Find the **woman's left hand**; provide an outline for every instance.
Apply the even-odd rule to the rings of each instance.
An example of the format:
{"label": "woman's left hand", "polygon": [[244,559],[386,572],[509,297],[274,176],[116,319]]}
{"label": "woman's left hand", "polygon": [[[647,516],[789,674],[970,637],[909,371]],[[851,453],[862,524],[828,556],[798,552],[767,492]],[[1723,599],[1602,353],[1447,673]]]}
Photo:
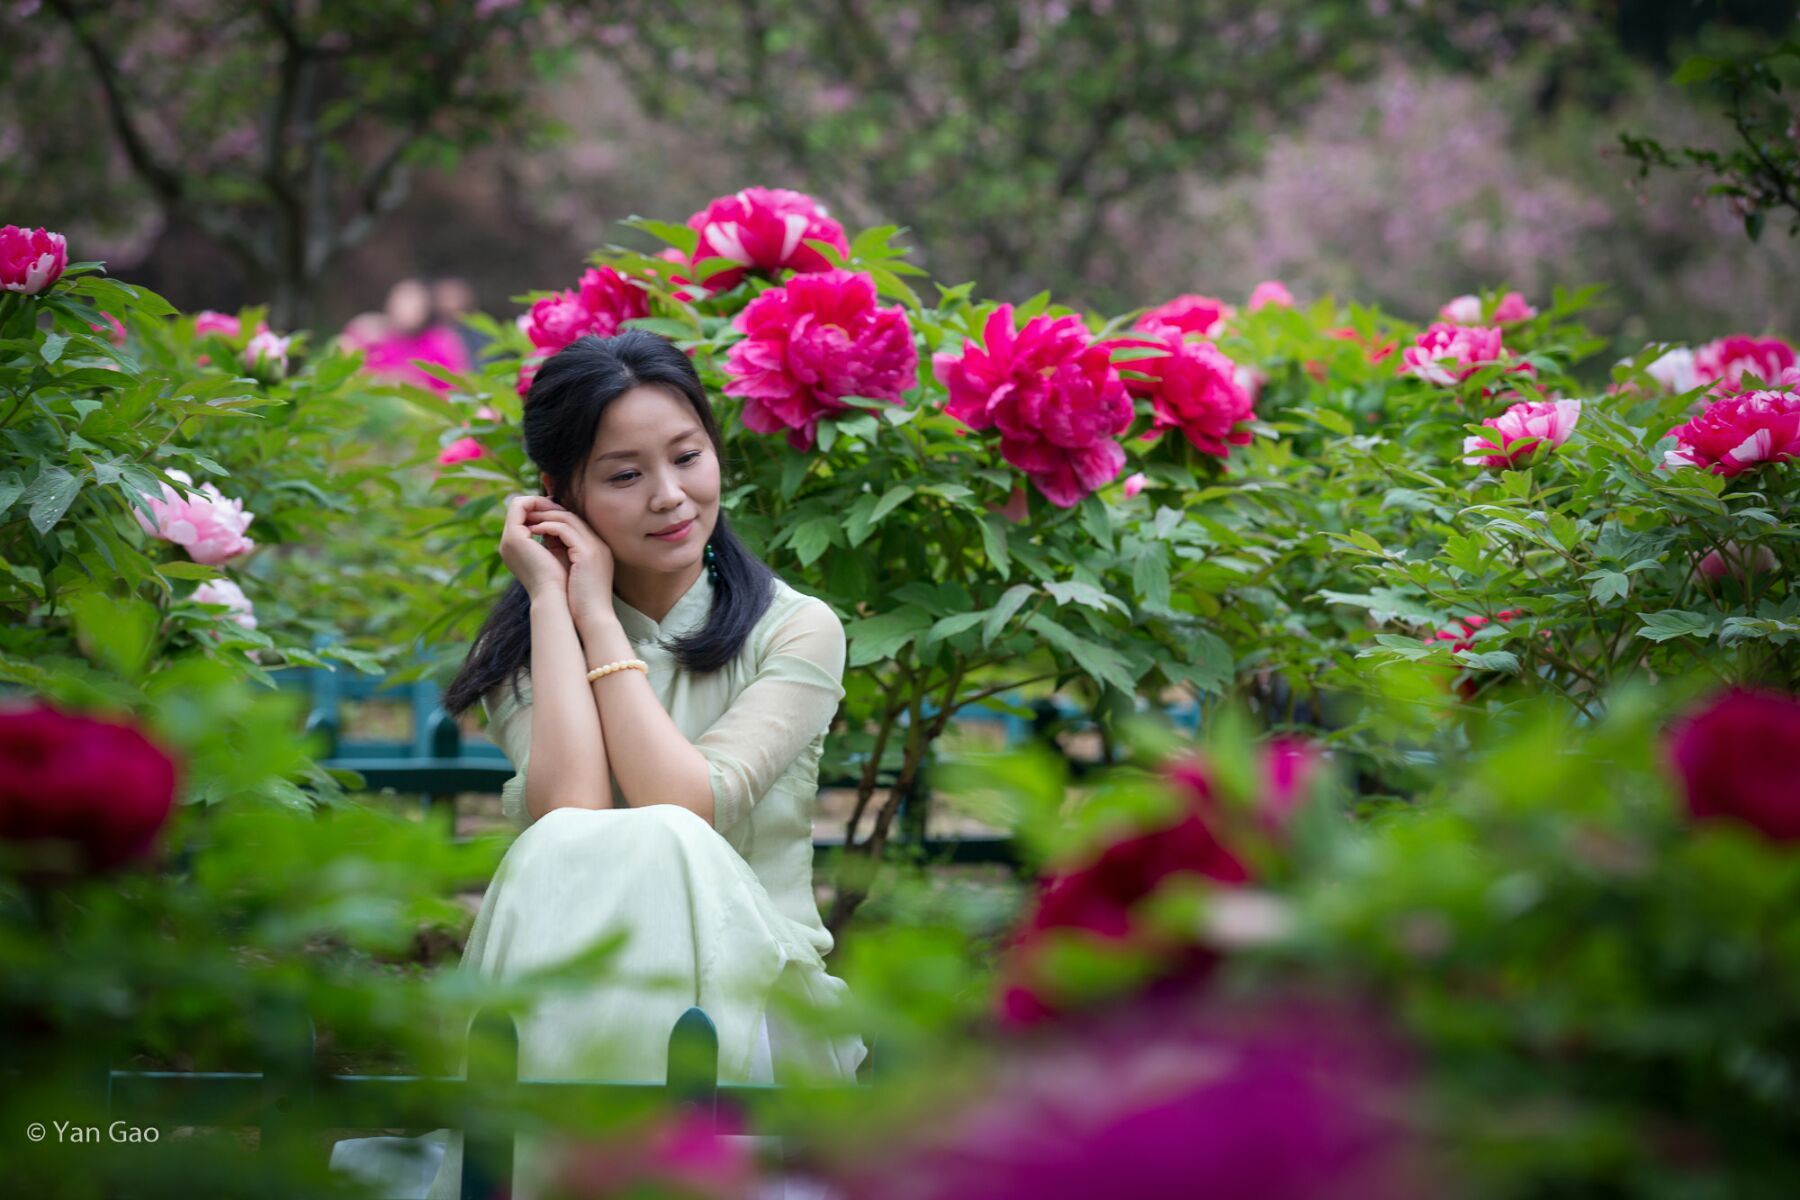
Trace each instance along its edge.
{"label": "woman's left hand", "polygon": [[596,617],[611,617],[614,612],[612,601],[615,562],[611,549],[581,516],[559,505],[547,503],[532,513],[527,528],[528,532],[556,540],[545,544],[559,544],[568,565],[568,601],[570,611],[579,628]]}

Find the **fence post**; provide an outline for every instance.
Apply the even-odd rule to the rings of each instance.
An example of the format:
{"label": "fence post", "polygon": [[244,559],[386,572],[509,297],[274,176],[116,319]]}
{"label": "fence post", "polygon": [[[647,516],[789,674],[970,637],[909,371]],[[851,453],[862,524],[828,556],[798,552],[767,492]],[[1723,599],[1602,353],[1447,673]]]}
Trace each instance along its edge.
{"label": "fence post", "polygon": [[[516,1126],[515,1098],[518,1080],[518,1031],[510,1013],[483,1009],[471,1025],[463,1110],[470,1111],[477,1096],[483,1105],[475,1120],[465,1119],[460,1197],[464,1200],[485,1200],[489,1197],[511,1194]],[[506,1120],[496,1122],[491,1114],[506,1113]]]}
{"label": "fence post", "polygon": [[258,1031],[262,1064],[259,1152],[272,1192],[283,1190],[304,1149],[312,1101],[316,1045],[314,1025],[309,1015],[291,1002],[279,1002],[261,1011]]}
{"label": "fence post", "polygon": [[676,1022],[670,1037],[667,1073],[667,1091],[681,1112],[698,1111],[710,1116],[716,1115],[718,1079],[718,1041],[716,1027],[704,1011],[697,1007],[689,1007]]}

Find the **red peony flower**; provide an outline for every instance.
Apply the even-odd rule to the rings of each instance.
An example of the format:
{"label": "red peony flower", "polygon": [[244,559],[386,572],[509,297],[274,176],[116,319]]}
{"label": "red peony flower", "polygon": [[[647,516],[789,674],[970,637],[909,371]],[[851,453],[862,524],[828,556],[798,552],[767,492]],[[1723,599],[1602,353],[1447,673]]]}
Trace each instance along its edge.
{"label": "red peony flower", "polygon": [[1800,392],[1761,391],[1714,399],[1700,415],[1670,431],[1679,444],[1665,453],[1665,467],[1698,466],[1729,477],[1768,463],[1800,457]]}
{"label": "red peony flower", "polygon": [[1432,1158],[1428,1131],[1418,1123],[1420,1056],[1382,1009],[1362,1003],[1270,993],[1266,987],[1251,999],[1175,992],[1135,999],[1118,1010],[1000,1045],[997,1058],[963,1098],[953,1096],[904,1130],[886,1129],[838,1169],[836,1194],[871,1200],[1166,1200],[1192,1197],[1237,1200],[1418,1200],[1467,1194]]}
{"label": "red peony flower", "polygon": [[697,282],[716,292],[735,286],[749,270],[772,275],[786,268],[803,273],[831,270],[833,264],[815,249],[805,244],[808,239],[828,242],[847,258],[850,245],[843,229],[812,197],[792,190],[754,187],[712,201],[705,209],[692,215],[686,224],[700,234],[692,262],[697,264],[709,258],[722,258],[742,266],[709,274]]}
{"label": "red peony flower", "polygon": [[[1205,971],[1216,958],[1210,948],[1197,944],[1177,947],[1153,946],[1135,911],[1172,876],[1187,875],[1230,886],[1251,883],[1254,873],[1238,851],[1245,829],[1235,829],[1219,801],[1211,768],[1202,761],[1190,759],[1168,764],[1164,775],[1186,802],[1182,813],[1167,825],[1110,843],[1085,865],[1040,881],[1038,893],[1020,928],[1014,933],[1002,993],[1002,1018],[1008,1025],[1028,1024],[1057,1013],[1060,1007],[1047,993],[1039,960],[1048,937],[1074,932],[1117,945],[1139,945],[1162,952],[1176,975]],[[1291,739],[1276,739],[1266,747],[1263,760],[1263,787],[1257,798],[1255,829],[1278,842],[1317,774],[1318,756],[1307,744]]]}
{"label": "red peony flower", "polygon": [[610,337],[618,333],[626,320],[648,316],[648,294],[636,283],[620,275],[609,266],[586,270],[576,288],[538,300],[531,308],[525,331],[535,347],[547,354],[560,350],[582,336]]}
{"label": "red peony flower", "polygon": [[1239,367],[1211,342],[1186,340],[1174,327],[1165,326],[1148,329],[1151,338],[1120,339],[1116,344],[1126,346],[1157,346],[1168,351],[1166,356],[1131,360],[1119,365],[1149,378],[1126,378],[1125,385],[1131,395],[1152,401],[1154,421],[1144,440],[1154,440],[1170,429],[1180,429],[1192,445],[1201,452],[1225,458],[1231,445],[1248,445],[1253,438],[1248,424],[1255,418],[1253,396],[1243,383]]}
{"label": "red peony flower", "polygon": [[67,265],[67,248],[64,236],[41,228],[30,229],[14,225],[0,226],[0,291],[31,295],[41,293],[61,277]]}
{"label": "red peony flower", "polygon": [[1466,436],[1463,447],[1465,464],[1483,466],[1498,470],[1525,465],[1537,456],[1565,444],[1580,418],[1581,400],[1558,400],[1540,402],[1523,401],[1512,405],[1498,417],[1487,419],[1481,424],[1495,431],[1493,435],[1479,434]]}
{"label": "red peony flower", "polygon": [[116,346],[124,346],[127,340],[127,331],[118,317],[103,309],[99,313],[103,323],[90,324],[91,331],[104,335]]}
{"label": "red peony flower", "polygon": [[1759,338],[1741,334],[1722,337],[1694,352],[1693,363],[1697,383],[1711,384],[1714,395],[1725,396],[1743,392],[1747,388],[1746,376],[1755,376],[1765,388],[1780,386],[1784,372],[1796,365],[1796,353],[1793,347],[1779,338]]}
{"label": "red peony flower", "polygon": [[912,330],[900,305],[879,309],[874,282],[866,275],[840,270],[794,276],[785,286],[762,293],[740,313],[734,325],[748,335],[729,349],[726,394],[744,398],[743,422],[748,428],[763,433],[787,432],[789,444],[805,452],[814,446],[819,417],[851,408],[842,399],[853,396],[897,402],[917,381],[917,356]]}
{"label": "red peony flower", "polygon": [[1256,285],[1247,302],[1248,311],[1254,312],[1266,307],[1293,307],[1294,301],[1288,288],[1278,280],[1266,280]]}
{"label": "red peony flower", "polygon": [[484,457],[486,452],[480,442],[473,437],[465,436],[454,441],[442,450],[436,460],[440,465],[452,465],[458,462]]}
{"label": "red peony flower", "polygon": [[1800,745],[1800,700],[1783,694],[1735,689],[1715,698],[1708,706],[1676,726],[1668,749],[1684,786],[1688,810],[1696,820],[1731,819],[1749,825],[1777,842],[1800,842],[1800,760],[1793,748]]}
{"label": "red peony flower", "polygon": [[[1483,322],[1483,306],[1479,297],[1473,294],[1464,294],[1446,303],[1438,314],[1441,320],[1459,325],[1480,326]],[[1537,315],[1537,310],[1527,302],[1521,293],[1510,290],[1499,300],[1490,319],[1496,324],[1505,325],[1529,320]]]}
{"label": "red peony flower", "polygon": [[1126,454],[1115,439],[1131,424],[1132,405],[1106,346],[1094,343],[1078,316],[1037,316],[1015,332],[1011,305],[1002,305],[988,318],[981,343],[970,342],[959,356],[941,352],[934,357],[935,376],[949,391],[945,411],[975,430],[1000,429],[1002,458],[1023,471],[1051,503],[1067,508],[1120,475]]}
{"label": "red peony flower", "polygon": [[1154,326],[1171,326],[1184,332],[1211,339],[1222,332],[1225,324],[1234,314],[1234,307],[1221,300],[1197,294],[1184,294],[1144,313],[1135,324],[1135,328],[1148,329]]}
{"label": "red peony flower", "polygon": [[144,856],[153,849],[155,838],[170,814],[177,787],[177,769],[171,758],[134,727],[70,713],[39,703],[31,707],[0,709],[0,839],[16,842],[51,840],[72,843],[80,852],[87,870],[103,871]]}
{"label": "red peony flower", "polygon": [[[1432,325],[1417,337],[1414,345],[1403,352],[1399,373],[1414,375],[1440,386],[1454,386],[1486,366],[1506,359],[1500,328],[1468,326],[1439,322]],[[1529,364],[1520,363],[1516,369],[1530,372]]]}

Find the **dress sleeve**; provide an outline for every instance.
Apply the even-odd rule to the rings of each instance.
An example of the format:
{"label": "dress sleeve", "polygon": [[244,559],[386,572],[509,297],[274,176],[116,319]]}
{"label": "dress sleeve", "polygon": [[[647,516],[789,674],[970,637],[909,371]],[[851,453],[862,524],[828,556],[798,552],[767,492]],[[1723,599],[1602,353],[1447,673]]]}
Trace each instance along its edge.
{"label": "dress sleeve", "polygon": [[525,818],[524,791],[530,751],[532,692],[528,675],[519,681],[523,699],[515,699],[510,683],[503,683],[483,696],[481,703],[488,720],[488,735],[501,749],[517,773],[502,786],[501,797],[503,815],[522,824]]}
{"label": "dress sleeve", "polygon": [[772,631],[758,671],[729,707],[694,743],[708,761],[717,829],[726,830],[744,818],[794,760],[829,726],[845,693],[841,682],[846,658],[846,638],[841,622],[829,606],[817,600],[801,605]]}

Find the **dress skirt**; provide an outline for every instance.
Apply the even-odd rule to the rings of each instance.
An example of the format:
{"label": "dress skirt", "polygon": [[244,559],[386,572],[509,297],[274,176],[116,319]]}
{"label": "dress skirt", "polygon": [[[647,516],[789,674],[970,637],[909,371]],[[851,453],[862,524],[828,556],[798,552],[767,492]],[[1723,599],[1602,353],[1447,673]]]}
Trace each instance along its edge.
{"label": "dress skirt", "polygon": [[[630,809],[557,808],[528,826],[508,849],[484,897],[458,969],[506,980],[557,967],[620,932],[626,939],[587,980],[547,985],[519,1024],[520,1078],[659,1083],[666,1079],[668,1040],[677,1018],[692,1005],[704,1009],[718,1030],[720,1083],[853,1080],[865,1048],[857,1036],[830,1038],[792,1027],[769,1004],[776,992],[804,1007],[829,1008],[843,999],[844,984],[830,975],[805,928],[779,912],[748,863],[703,818],[676,805]],[[457,1197],[463,1135],[441,1129],[421,1139],[369,1138],[338,1142],[332,1156],[332,1167],[386,1184],[389,1196]],[[551,1156],[538,1137],[521,1133],[515,1144],[514,1198],[539,1196]]]}

